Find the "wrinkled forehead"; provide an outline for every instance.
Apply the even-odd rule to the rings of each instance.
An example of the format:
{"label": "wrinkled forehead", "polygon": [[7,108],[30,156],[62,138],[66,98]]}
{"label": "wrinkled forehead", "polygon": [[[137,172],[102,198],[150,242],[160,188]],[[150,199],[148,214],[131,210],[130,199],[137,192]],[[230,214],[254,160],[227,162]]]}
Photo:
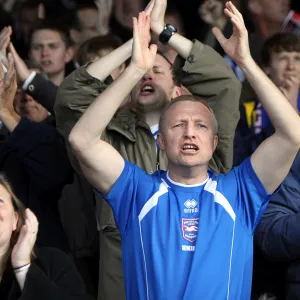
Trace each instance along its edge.
{"label": "wrinkled forehead", "polygon": [[198,119],[207,120],[211,120],[212,118],[212,113],[209,108],[202,103],[201,102],[184,100],[186,101],[180,101],[173,104],[169,107],[165,113],[165,117],[170,121],[174,121],[180,119],[184,120],[185,119],[200,120]]}

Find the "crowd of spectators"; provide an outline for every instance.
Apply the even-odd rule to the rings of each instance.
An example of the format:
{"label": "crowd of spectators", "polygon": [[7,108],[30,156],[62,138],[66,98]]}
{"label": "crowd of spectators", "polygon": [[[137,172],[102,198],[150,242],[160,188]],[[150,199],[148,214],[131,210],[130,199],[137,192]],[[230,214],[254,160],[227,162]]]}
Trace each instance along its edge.
{"label": "crowd of spectators", "polygon": [[[154,26],[152,8],[146,0],[0,0],[0,263],[0,299],[91,299],[108,300],[125,299],[124,274],[129,272],[122,266],[123,234],[115,212],[105,200],[96,183],[86,173],[90,167],[81,162],[79,151],[70,136],[75,125],[84,119],[86,110],[110,87],[117,93],[115,82],[121,81],[130,63],[133,46],[133,20],[143,9],[151,18],[151,43],[157,44],[158,50],[154,67],[143,75],[141,80],[124,96],[112,119],[98,137],[110,144],[127,160],[143,169],[149,174],[168,169],[168,159],[159,139],[159,118],[168,102],[181,95],[197,95],[206,101],[212,110],[218,124],[218,144],[208,167],[217,173],[227,173],[247,160],[277,129],[243,68],[228,53],[218,38],[214,26],[227,38],[237,33],[230,16],[226,11],[226,0],[205,0],[191,1],[169,0],[163,15],[156,16],[177,29],[178,41],[163,43],[159,34],[164,28]],[[297,222],[300,217],[300,157],[298,153],[279,190],[273,194],[253,234],[254,255],[251,300],[274,299],[300,299],[300,228]],[[297,0],[233,0],[242,15],[248,32],[251,56],[291,105],[298,115],[300,111],[300,6]],[[166,0],[152,0],[150,4],[161,5]],[[87,142],[88,136],[76,137],[83,144]],[[147,96],[155,100],[147,106]],[[101,120],[106,118],[104,112],[98,116]],[[89,131],[94,132],[90,124],[86,123]]]}

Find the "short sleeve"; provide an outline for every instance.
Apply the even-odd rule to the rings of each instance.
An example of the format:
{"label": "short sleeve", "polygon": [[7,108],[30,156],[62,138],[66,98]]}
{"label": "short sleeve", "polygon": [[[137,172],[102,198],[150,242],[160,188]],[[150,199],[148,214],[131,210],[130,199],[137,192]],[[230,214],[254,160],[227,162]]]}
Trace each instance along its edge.
{"label": "short sleeve", "polygon": [[224,177],[223,185],[226,192],[226,197],[228,197],[237,215],[244,225],[253,233],[260,220],[269,200],[273,194],[268,194],[265,188],[253,169],[250,158],[247,158],[242,164],[235,168]]}
{"label": "short sleeve", "polygon": [[155,177],[148,174],[145,171],[125,160],[125,164],[124,169],[109,193],[105,196],[101,195],[110,205],[113,211],[115,220],[121,233],[125,233],[129,228],[133,220],[137,219],[140,212],[147,201],[156,191],[159,186],[159,180]]}

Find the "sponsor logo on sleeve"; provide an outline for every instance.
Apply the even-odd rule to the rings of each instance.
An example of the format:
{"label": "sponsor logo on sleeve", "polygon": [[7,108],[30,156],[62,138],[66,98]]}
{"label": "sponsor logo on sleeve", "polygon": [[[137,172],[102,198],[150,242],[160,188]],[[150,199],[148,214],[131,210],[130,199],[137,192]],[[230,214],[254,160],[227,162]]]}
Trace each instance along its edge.
{"label": "sponsor logo on sleeve", "polygon": [[182,218],[182,230],[183,238],[188,241],[192,243],[196,241],[197,236],[198,232],[199,218]]}
{"label": "sponsor logo on sleeve", "polygon": [[184,205],[186,208],[184,209],[184,213],[197,213],[198,211],[197,205],[198,205],[197,201],[194,199],[191,200],[189,199],[185,201]]}

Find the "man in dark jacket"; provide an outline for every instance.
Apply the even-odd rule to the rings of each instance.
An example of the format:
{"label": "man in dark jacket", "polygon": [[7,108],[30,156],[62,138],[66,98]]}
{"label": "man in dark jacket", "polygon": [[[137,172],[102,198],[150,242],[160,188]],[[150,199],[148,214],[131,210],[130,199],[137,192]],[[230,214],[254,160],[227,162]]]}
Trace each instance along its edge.
{"label": "man in dark jacket", "polygon": [[[256,241],[263,253],[266,259],[274,265],[285,266],[285,299],[300,299],[300,282],[299,278],[300,272],[300,229],[299,225],[300,219],[300,153],[298,153],[289,173],[282,185],[281,190],[272,197],[268,206],[256,231]],[[281,277],[281,272],[276,273]],[[277,271],[280,269],[276,267]]]}
{"label": "man in dark jacket", "polygon": [[[3,127],[5,127],[10,134],[1,136],[0,151],[0,170],[5,173],[12,185],[17,195],[23,203],[34,211],[38,218],[40,223],[40,228],[37,243],[38,246],[50,246],[59,248],[65,251],[69,249],[66,237],[59,218],[58,209],[58,201],[60,197],[63,186],[72,180],[72,170],[68,160],[63,138],[53,127],[46,124],[34,122],[26,117],[22,117],[15,112],[14,101],[17,87],[16,82],[16,75],[12,55],[9,55],[9,60],[8,71],[0,83],[0,118]],[[33,119],[39,114],[39,111],[29,106],[24,108]],[[21,111],[20,102],[15,105],[20,107],[16,110]],[[3,77],[3,73],[1,68],[0,76]]]}

